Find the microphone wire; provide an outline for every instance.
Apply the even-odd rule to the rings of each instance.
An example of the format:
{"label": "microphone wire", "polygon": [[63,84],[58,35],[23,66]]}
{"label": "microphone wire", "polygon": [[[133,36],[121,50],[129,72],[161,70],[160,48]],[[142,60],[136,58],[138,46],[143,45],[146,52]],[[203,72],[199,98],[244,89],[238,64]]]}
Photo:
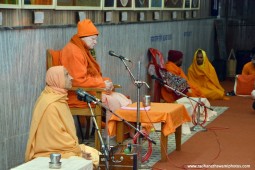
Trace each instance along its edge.
{"label": "microphone wire", "polygon": [[[146,115],[149,120],[149,122],[152,126],[154,130],[153,133],[155,134],[156,133],[158,139],[160,142],[160,136],[157,134],[156,129],[153,123],[148,114],[147,110],[145,108],[144,106],[144,108]],[[163,146],[161,142],[160,143],[161,147],[163,147],[164,151],[164,153],[168,159],[166,148]],[[150,150],[151,153],[147,155],[145,156],[147,156],[146,159],[148,160],[152,153],[152,145],[151,147],[150,145],[151,148],[149,148],[151,151]]]}
{"label": "microphone wire", "polygon": [[[211,166],[220,155],[221,151],[221,144],[217,134],[215,131],[216,130],[225,130],[230,129],[227,127],[211,127],[206,129],[211,132],[215,135],[216,143],[217,141],[218,151],[216,155],[212,160],[212,163],[210,164]],[[161,142],[160,143],[160,144],[164,151],[164,153],[167,159],[167,161],[170,165],[170,161],[172,165],[177,168],[180,169],[188,170],[187,164],[184,164],[180,166],[176,165],[168,156],[167,148],[164,146],[163,146]],[[158,133],[157,134],[156,129],[151,119],[150,118],[146,109],[144,109],[147,117],[154,130],[153,134],[154,133],[156,133],[156,136],[158,139],[160,141],[160,137]],[[161,168],[156,167],[152,167],[152,170],[166,170]],[[189,98],[191,106],[192,104],[193,109],[195,109],[195,107],[193,103],[192,103],[190,99]],[[207,168],[203,169],[205,170],[209,169]]]}
{"label": "microphone wire", "polygon": [[[159,134],[156,132],[156,128],[155,127],[151,119],[150,118],[146,109],[144,109],[147,117],[149,120],[149,122],[152,126],[154,130],[153,134],[154,132],[154,134],[156,133],[156,137],[159,139],[157,140],[161,141],[160,138]],[[160,142],[160,145],[163,149],[165,155],[167,159],[167,163],[170,164],[170,158],[168,156],[167,148]],[[182,164],[182,166],[178,166],[172,162],[172,163],[176,168],[180,169],[184,169],[183,166]],[[155,167],[152,167],[152,170],[166,170],[164,169],[159,168]]]}

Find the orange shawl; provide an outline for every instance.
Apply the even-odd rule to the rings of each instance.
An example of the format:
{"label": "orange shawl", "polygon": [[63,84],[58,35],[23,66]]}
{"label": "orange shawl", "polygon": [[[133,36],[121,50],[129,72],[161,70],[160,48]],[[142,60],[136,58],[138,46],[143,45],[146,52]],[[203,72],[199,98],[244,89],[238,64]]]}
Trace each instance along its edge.
{"label": "orange shawl", "polygon": [[224,97],[224,90],[220,84],[215,70],[208,59],[207,55],[206,55],[205,51],[202,50],[203,58],[203,63],[200,67],[197,63],[196,58],[198,50],[197,50],[194,55],[193,61],[191,65],[188,70],[188,79],[192,84],[197,85],[205,96],[206,98],[215,100],[216,99],[223,99]]}
{"label": "orange shawl", "polygon": [[85,43],[81,40],[77,34],[75,35],[71,38],[71,42],[77,46],[81,51],[81,52],[86,59],[88,63],[87,72],[88,75],[93,76],[102,76],[102,74],[100,68],[98,64],[91,54],[90,51]]}
{"label": "orange shawl", "polygon": [[[101,73],[99,65],[97,63],[90,53],[90,52],[86,45],[78,36],[79,35],[74,35],[69,43],[61,50],[60,59],[61,64],[65,67],[73,78],[73,79],[72,83],[74,87],[81,87],[88,88],[86,87],[95,88],[105,88],[105,85],[104,80]],[[86,107],[86,103],[77,99],[77,96],[74,91],[69,91],[68,94],[68,98],[69,98],[68,102],[69,106],[73,108],[74,107],[80,108],[81,107]]]}
{"label": "orange shawl", "polygon": [[255,63],[254,65],[251,61],[247,63],[246,63],[243,68],[242,73],[244,75],[255,75]]}
{"label": "orange shawl", "polygon": [[73,119],[69,108],[67,102],[67,91],[64,89],[65,85],[64,66],[56,66],[48,69],[46,76],[46,81],[47,85],[36,102],[33,113],[32,118],[29,136],[25,156],[25,161],[28,161],[34,158],[42,156],[47,157],[52,153],[59,153],[65,158],[71,156],[81,156],[81,150],[79,146]]}
{"label": "orange shawl", "polygon": [[[174,63],[170,61],[168,61],[165,65],[165,67],[167,70],[168,71],[185,79],[188,80],[185,74],[181,68],[179,67]],[[164,100],[170,103],[175,101],[176,100],[174,92],[168,92],[170,91],[165,88],[167,87],[164,87],[161,89],[161,93]],[[204,96],[200,90],[194,85],[190,82],[188,81],[188,85],[190,86],[191,91],[187,93],[188,96],[193,97],[202,97]]]}
{"label": "orange shawl", "polygon": [[25,161],[28,161],[34,158],[39,157],[48,157],[52,153],[60,153],[64,159],[70,156],[81,156],[81,150],[79,146],[73,119],[66,101],[67,99],[67,94],[61,94],[57,92],[48,86],[46,86],[40,97],[38,99],[35,105],[30,130],[25,156]]}

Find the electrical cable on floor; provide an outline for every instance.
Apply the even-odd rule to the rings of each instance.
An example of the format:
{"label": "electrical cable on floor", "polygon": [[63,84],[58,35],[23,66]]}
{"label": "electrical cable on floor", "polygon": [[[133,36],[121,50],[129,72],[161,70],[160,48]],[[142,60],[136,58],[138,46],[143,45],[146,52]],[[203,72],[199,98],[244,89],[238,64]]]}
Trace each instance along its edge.
{"label": "electrical cable on floor", "polygon": [[[152,154],[152,142],[148,140],[147,139],[148,143],[148,149],[146,153],[144,153],[146,154],[142,156],[142,163],[148,160]],[[138,139],[140,135],[140,134],[138,131],[133,138],[133,143],[136,144]],[[155,128],[150,118],[149,117],[147,112],[145,108],[144,109],[145,111],[150,123],[153,127],[155,130]],[[142,133],[146,136],[149,136],[149,134],[144,130]]]}
{"label": "electrical cable on floor", "polygon": [[[146,153],[144,153],[146,154],[142,156],[142,160],[141,162],[143,163],[149,159],[152,154],[152,142],[148,140],[147,139],[148,143],[148,149]],[[136,133],[134,137],[133,138],[133,143],[136,144],[137,144],[137,140],[139,140],[140,134],[141,133]],[[149,135],[145,130],[141,132],[144,134],[145,138],[149,136]]]}
{"label": "electrical cable on floor", "polygon": [[[207,108],[205,106],[203,111],[202,114],[204,114],[204,119],[202,123],[197,122],[197,116],[196,118],[197,114],[197,111],[196,111],[198,107],[201,107],[199,103],[197,103],[193,109],[192,117],[192,121],[193,125],[196,125],[194,126],[199,125],[202,127],[205,127],[203,125],[206,123],[208,114],[207,112]],[[200,102],[204,105],[202,106],[206,105],[202,102]]]}
{"label": "electrical cable on floor", "polygon": [[[159,136],[156,132],[156,129],[150,118],[146,109],[144,109],[147,117],[148,118],[150,123],[152,126],[154,130],[153,134],[154,133],[156,133],[157,137],[159,140],[160,142],[160,138]],[[168,160],[168,156],[166,148],[163,146],[161,142],[160,143],[161,147],[163,147],[164,152]],[[152,170],[154,169],[161,170],[166,170],[164,169],[154,167],[156,168],[154,168],[153,166]]]}
{"label": "electrical cable on floor", "polygon": [[[221,152],[221,147],[220,142],[216,133],[215,130],[226,130],[230,128],[227,127],[209,127],[211,128],[207,128],[207,130],[212,131],[216,137],[216,139],[218,146],[219,150],[217,154],[212,160],[213,162],[209,165],[212,165],[219,156]],[[187,164],[181,165],[183,166],[178,166],[174,164],[173,163],[172,161],[171,164],[177,168],[181,169],[188,170]],[[207,112],[206,107],[204,107],[205,117],[204,121],[200,124],[201,126],[205,124],[207,119],[207,114],[208,116]],[[168,156],[166,148],[163,146],[162,145],[160,146],[164,148],[163,149],[166,155],[168,161],[170,164],[170,160]],[[190,99],[190,104],[191,104],[193,108],[193,112],[195,112],[195,111],[198,106],[197,105],[199,104],[196,104],[195,108],[191,101]],[[154,169],[154,167],[151,169],[159,170],[163,170],[163,169],[155,167]],[[151,123],[151,121],[148,116],[147,112],[146,111],[147,116],[150,121]],[[159,135],[157,133],[157,135],[159,139]],[[154,129],[156,128],[153,125]],[[203,170],[209,169],[207,168]],[[193,123],[198,123],[196,122],[195,122]]]}
{"label": "electrical cable on floor", "polygon": [[[155,132],[159,141],[160,141],[160,136],[156,133],[155,129],[156,131],[156,129],[149,116],[147,110],[146,112],[146,108],[145,111],[146,115],[149,120],[150,124],[153,126],[154,132],[154,134]],[[161,147],[163,147],[165,153],[167,158],[168,158],[167,154],[168,156],[166,148],[161,144]]]}

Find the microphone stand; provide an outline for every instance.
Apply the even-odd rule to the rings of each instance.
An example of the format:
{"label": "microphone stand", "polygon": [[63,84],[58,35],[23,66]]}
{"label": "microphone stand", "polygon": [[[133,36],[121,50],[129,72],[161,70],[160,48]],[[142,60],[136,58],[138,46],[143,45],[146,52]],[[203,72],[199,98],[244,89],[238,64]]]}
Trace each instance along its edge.
{"label": "microphone stand", "polygon": [[[91,113],[92,115],[93,123],[95,124],[95,128],[98,134],[100,142],[102,146],[101,148],[102,148],[103,153],[105,156],[105,162],[106,170],[109,170],[109,163],[110,157],[108,147],[105,145],[101,135],[96,121],[94,112],[93,111],[90,103],[93,102],[94,104],[98,104],[100,106],[104,108],[108,111],[109,111],[117,117],[123,122],[127,125],[135,130],[145,138],[154,144],[156,144],[157,143],[148,136],[150,135],[145,135],[144,133],[139,130],[141,129],[136,128],[131,124],[117,114],[111,110],[106,106],[98,99],[93,96],[90,95],[86,93],[79,93],[78,92],[77,97],[79,100],[87,102],[88,105]],[[111,159],[115,158],[112,155]]]}
{"label": "microphone stand", "polygon": [[93,101],[91,100],[93,99],[86,98],[87,102],[88,105],[91,113],[93,122],[95,126],[95,128],[98,134],[99,139],[101,144],[101,148],[105,157],[106,160],[105,161],[106,170],[109,170],[109,151],[107,147],[104,143],[103,138],[102,140],[102,136],[99,130],[99,128],[97,122],[95,118],[95,115],[93,111],[90,103],[92,102],[96,103]]}
{"label": "microphone stand", "polygon": [[[207,129],[199,124],[200,120],[200,110],[201,106],[199,103],[198,108],[197,122],[198,124],[192,127],[191,130],[194,131],[207,131]],[[199,98],[199,102],[201,102],[201,98]]]}
{"label": "microphone stand", "polygon": [[[146,139],[156,145],[156,142],[152,139],[148,136],[150,135],[145,135],[141,130],[135,127],[123,118],[114,112],[98,100],[94,100],[93,103],[97,104],[104,108],[108,111],[109,111],[117,117],[123,122],[130,127],[135,130],[140,134]],[[100,141],[101,141],[102,145],[102,149],[104,154],[106,158],[105,164],[107,169],[108,170],[109,166],[109,162],[108,162],[111,157],[112,161],[114,160],[114,156],[112,155],[110,158],[109,154],[109,150],[105,149],[107,148],[102,139],[101,135],[99,131],[95,117],[90,105],[90,103],[88,103],[92,114],[93,116],[93,120],[96,126],[97,127],[95,127],[98,133]],[[139,163],[136,165],[138,166],[141,164]]]}
{"label": "microphone stand", "polygon": [[[137,88],[137,121],[136,125],[137,127],[136,129],[138,133],[141,129],[140,107],[140,89],[144,83],[148,88],[150,88],[148,84],[146,82],[138,80],[140,79],[140,64],[141,64],[139,60],[138,62],[138,66],[137,81],[134,76],[125,62],[124,59],[120,58],[124,64],[130,75],[130,76],[132,79]],[[142,141],[138,140],[138,144],[142,143],[140,142]]]}
{"label": "microphone stand", "polygon": [[190,129],[193,131],[206,131],[206,128],[202,126],[199,124],[200,120],[200,108],[203,107],[207,108],[208,109],[213,111],[213,109],[212,108],[207,106],[203,103],[202,104],[201,99],[200,97],[198,101],[192,98],[191,98],[185,94],[181,92],[176,89],[173,88],[166,84],[166,82],[161,79],[160,79],[153,75],[152,78],[153,78],[158,81],[160,82],[160,84],[169,89],[175,92],[176,93],[180,94],[180,95],[189,99],[197,103],[198,105],[198,110],[197,123],[199,123]]}

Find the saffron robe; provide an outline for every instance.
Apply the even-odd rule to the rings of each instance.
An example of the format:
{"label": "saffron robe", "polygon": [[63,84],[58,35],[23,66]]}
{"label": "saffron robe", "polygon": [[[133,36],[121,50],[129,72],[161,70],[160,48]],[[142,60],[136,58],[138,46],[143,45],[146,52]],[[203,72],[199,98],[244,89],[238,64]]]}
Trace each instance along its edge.
{"label": "saffron robe", "polygon": [[[92,57],[91,59],[91,55],[89,51],[86,47],[87,46],[84,47],[85,53],[83,53],[79,47],[70,41],[61,51],[60,60],[61,64],[67,69],[73,78],[73,86],[80,87],[92,87],[105,88],[105,84],[104,81],[110,78],[106,78],[102,77],[99,65],[96,62]],[[103,93],[102,96],[102,102],[107,106],[113,111],[120,108],[120,107],[125,106],[132,103],[132,101],[122,94],[117,92],[112,92],[111,94],[107,94]],[[68,103],[70,107],[75,107],[79,108],[82,107],[86,107],[87,103],[78,100],[76,95],[75,92],[68,92],[68,99],[69,97]],[[95,70],[93,75],[87,72],[92,71],[88,69],[89,64],[88,59],[92,60],[94,64]],[[109,120],[112,114],[111,112],[107,111],[106,118],[106,122]],[[107,123],[106,124],[105,130],[106,129],[107,129]],[[105,137],[107,134],[107,130],[106,131]]]}
{"label": "saffron robe", "polygon": [[197,55],[197,50],[194,55],[193,61],[188,70],[188,79],[192,84],[196,85],[200,89],[207,99],[213,99],[211,100],[221,99],[225,99],[225,93],[223,88],[220,84],[215,70],[214,68],[208,59],[207,55],[206,55],[205,51],[202,50],[203,58],[203,64],[199,66],[197,63],[196,57]]}
{"label": "saffron robe", "polygon": [[[190,81],[189,83],[188,79],[182,69],[179,67],[174,63],[170,61],[168,61],[165,65],[166,70],[172,73],[185,79],[190,87],[190,88],[186,95],[192,97],[205,97],[195,84],[194,86]],[[175,101],[176,100],[175,93],[172,91],[168,91],[170,90],[165,87],[161,88],[161,94],[164,100],[170,103]]]}
{"label": "saffron robe", "polygon": [[246,63],[243,68],[242,73],[242,75],[255,75],[255,63],[254,65],[251,61],[247,63]]}
{"label": "saffron robe", "polygon": [[[97,76],[88,74],[88,63],[87,58],[90,56],[84,56],[79,47],[71,42],[70,42],[61,50],[60,55],[60,62],[68,71],[73,78],[73,87],[76,87],[105,88],[105,85],[104,80],[102,76],[99,76],[101,74],[99,69]],[[82,107],[86,107],[87,105],[86,103],[77,99],[77,96],[75,92],[70,91],[69,93],[68,91],[68,99],[69,97],[68,103],[71,108],[75,107],[79,108]]]}
{"label": "saffron robe", "polygon": [[48,86],[47,85],[36,102],[35,107],[33,112],[29,136],[25,156],[25,160],[26,162],[33,159],[37,157],[50,157],[50,153],[60,153],[62,158],[68,158],[71,156],[75,156],[82,157],[82,151],[85,151],[91,153],[94,165],[98,166],[99,156],[100,153],[95,149],[84,145],[79,145],[73,118],[67,103],[67,94],[62,94],[58,93]]}
{"label": "saffron robe", "polygon": [[[93,88],[91,87],[105,88],[105,84],[104,81],[108,79],[101,76],[94,76],[86,73],[88,73],[88,68],[87,70],[88,65],[87,58],[90,56],[84,56],[79,47],[74,44],[70,42],[61,50],[61,55],[60,57],[61,63],[69,72],[72,75],[73,79],[73,86],[80,87],[88,87]],[[103,94],[102,99],[103,102],[106,103],[106,99],[108,96],[107,103],[116,103],[110,105],[114,105],[125,106],[131,103],[132,102],[121,94],[115,94],[118,92],[111,92],[113,93],[109,95]],[[77,96],[74,91],[73,93],[69,93],[68,98],[69,98],[68,103],[70,107],[82,107],[86,106],[86,103],[77,99]],[[111,108],[113,111],[117,108]],[[121,96],[120,99],[116,97]],[[101,73],[98,73],[98,75],[101,75]]]}

